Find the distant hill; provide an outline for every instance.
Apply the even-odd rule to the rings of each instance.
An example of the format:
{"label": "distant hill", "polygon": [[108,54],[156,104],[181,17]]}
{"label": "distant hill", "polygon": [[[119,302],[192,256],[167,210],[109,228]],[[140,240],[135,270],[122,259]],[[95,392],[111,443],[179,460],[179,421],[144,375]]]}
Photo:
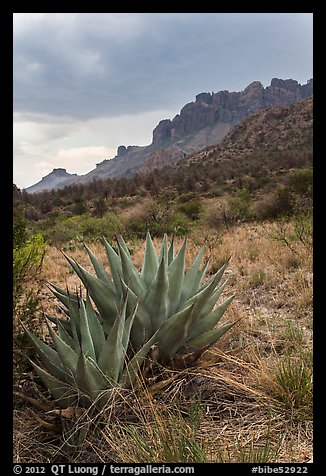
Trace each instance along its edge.
{"label": "distant hill", "polygon": [[[231,131],[233,127],[247,117],[263,109],[279,105],[288,105],[309,97],[313,94],[313,79],[302,85],[292,79],[285,80],[273,78],[269,87],[264,88],[260,82],[256,81],[252,83],[240,92],[221,91],[216,93],[202,93],[197,95],[195,101],[187,104],[181,110],[172,120],[166,119],[160,121],[153,131],[152,143],[147,146],[119,146],[116,157],[109,160],[105,159],[87,174],[80,176],[67,174],[64,169],[56,169],[34,186],[27,188],[27,192],[31,193],[58,188],[77,183],[85,183],[99,179],[121,177],[129,177],[137,173],[146,173],[169,165],[173,166],[185,158],[209,146],[216,145]],[[67,176],[57,174],[58,170],[64,170]]]}
{"label": "distant hill", "polygon": [[26,191],[29,193],[37,193],[48,190],[61,188],[65,186],[66,182],[70,180],[74,181],[78,179],[79,176],[76,174],[70,174],[66,172],[66,169],[62,168],[55,168],[51,173],[46,176],[42,178],[42,180],[32,186],[27,188]]}

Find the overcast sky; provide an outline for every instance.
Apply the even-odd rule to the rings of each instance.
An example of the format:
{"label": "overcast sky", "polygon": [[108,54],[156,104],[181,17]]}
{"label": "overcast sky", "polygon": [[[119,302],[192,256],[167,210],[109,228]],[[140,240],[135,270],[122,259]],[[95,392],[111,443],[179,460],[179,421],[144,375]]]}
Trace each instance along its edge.
{"label": "overcast sky", "polygon": [[199,92],[241,91],[251,82],[259,80],[266,88],[273,77],[296,80],[302,84],[312,77],[312,13],[306,13],[104,13],[14,13],[13,23],[14,53],[14,181],[21,188],[30,186],[58,167],[66,168],[69,173],[85,174],[94,168],[96,163],[114,157],[119,145],[147,145],[151,143],[153,129],[161,119],[173,118],[186,103],[193,101]]}

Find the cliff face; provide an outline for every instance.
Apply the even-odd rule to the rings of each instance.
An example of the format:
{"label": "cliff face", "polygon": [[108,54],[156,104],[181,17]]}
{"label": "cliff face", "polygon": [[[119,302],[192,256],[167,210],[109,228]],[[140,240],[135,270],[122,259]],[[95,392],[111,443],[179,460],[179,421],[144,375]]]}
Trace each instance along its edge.
{"label": "cliff face", "polygon": [[252,83],[241,92],[235,92],[221,91],[217,93],[202,93],[196,96],[195,102],[190,103],[183,107],[179,114],[175,116],[173,120],[162,120],[153,131],[153,144],[161,146],[185,137],[200,129],[217,122],[235,124],[244,118],[261,109],[283,104],[289,104],[312,95],[312,88],[313,84],[311,79],[306,85],[301,85],[296,81],[291,79],[285,80],[275,78],[271,80],[271,85],[265,88],[260,82],[256,81]]}
{"label": "cliff face", "polygon": [[174,165],[185,157],[195,153],[209,146],[217,145],[230,132],[233,127],[244,119],[258,111],[275,106],[291,104],[313,95],[313,80],[309,80],[306,84],[302,85],[295,80],[291,79],[286,80],[274,78],[266,89],[259,81],[253,82],[240,92],[221,91],[216,93],[201,93],[197,95],[195,101],[187,104],[180,111],[172,120],[166,119],[160,121],[153,131],[153,139],[151,144],[147,146],[128,146],[120,145],[114,158],[110,160],[106,159],[96,165],[95,169],[83,176],[71,175],[64,176],[54,172],[62,169],[56,169],[39,183],[27,189],[29,193],[54,188],[59,188],[76,183],[85,183],[93,180],[134,175],[136,173],[144,173],[170,165]]}

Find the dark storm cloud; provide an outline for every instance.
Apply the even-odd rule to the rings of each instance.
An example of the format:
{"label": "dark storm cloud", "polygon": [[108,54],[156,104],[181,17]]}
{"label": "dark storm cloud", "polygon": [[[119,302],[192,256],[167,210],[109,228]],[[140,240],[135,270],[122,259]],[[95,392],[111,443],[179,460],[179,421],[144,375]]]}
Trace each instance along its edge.
{"label": "dark storm cloud", "polygon": [[304,83],[312,74],[312,14],[284,14],[217,14],[210,13],[152,14],[147,13],[115,14],[67,14],[15,14],[14,23],[14,110],[23,113],[35,113],[83,119],[143,112],[163,108],[172,108],[194,99],[194,95],[202,91],[217,91],[221,89],[239,90],[255,79],[267,83],[275,76],[296,79]]}

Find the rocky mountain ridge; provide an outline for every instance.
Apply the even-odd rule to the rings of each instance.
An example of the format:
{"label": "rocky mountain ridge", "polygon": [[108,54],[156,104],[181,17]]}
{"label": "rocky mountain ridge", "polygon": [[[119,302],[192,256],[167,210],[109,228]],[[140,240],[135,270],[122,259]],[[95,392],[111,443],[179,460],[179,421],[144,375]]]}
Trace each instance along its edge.
{"label": "rocky mountain ridge", "polygon": [[292,79],[280,79],[274,78],[266,88],[258,81],[253,82],[240,92],[221,91],[216,93],[201,93],[197,95],[195,101],[186,104],[172,120],[164,119],[154,128],[152,143],[147,146],[119,146],[115,157],[111,159],[106,159],[96,165],[95,169],[82,176],[68,174],[63,180],[53,180],[53,174],[56,169],[38,183],[26,190],[29,194],[52,188],[59,188],[76,183],[84,183],[99,179],[134,175],[136,173],[144,173],[170,165],[175,165],[186,157],[212,145],[218,145],[234,126],[250,115],[260,110],[279,105],[286,105],[307,98],[313,94],[313,79],[309,80],[303,85]]}
{"label": "rocky mountain ridge", "polygon": [[186,157],[180,162],[180,166],[188,166],[192,164],[204,163],[208,164],[225,161],[231,159],[241,160],[251,156],[251,154],[266,154],[277,151],[281,153],[287,151],[305,151],[312,150],[313,138],[313,97],[308,98],[288,105],[273,106],[274,107],[259,111],[253,114],[234,127],[217,146],[210,146],[192,155]]}

